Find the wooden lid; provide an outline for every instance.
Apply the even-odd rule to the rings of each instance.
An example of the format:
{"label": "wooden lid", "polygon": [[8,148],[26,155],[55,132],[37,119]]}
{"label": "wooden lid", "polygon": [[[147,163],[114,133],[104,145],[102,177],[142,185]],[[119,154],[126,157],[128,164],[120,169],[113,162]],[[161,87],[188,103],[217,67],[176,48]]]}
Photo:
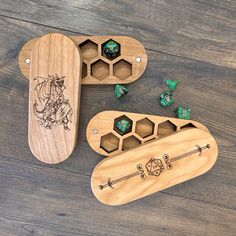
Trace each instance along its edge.
{"label": "wooden lid", "polygon": [[28,139],[30,148],[35,157],[41,161],[46,163],[53,164],[59,163],[68,158],[74,149],[77,139],[78,119],[80,100],[81,71],[82,63],[80,52],[73,40],[66,36],[56,33],[51,33],[42,37],[35,42],[32,49],[30,60],[29,109]]}
{"label": "wooden lid", "polygon": [[214,164],[217,158],[218,150],[216,142],[210,133],[201,130],[197,128],[190,128],[158,140],[153,141],[138,147],[112,157],[106,158],[98,164],[95,168],[91,178],[91,186],[94,194],[98,200],[105,204],[112,205],[121,205],[149,195],[193,178],[207,172]]}

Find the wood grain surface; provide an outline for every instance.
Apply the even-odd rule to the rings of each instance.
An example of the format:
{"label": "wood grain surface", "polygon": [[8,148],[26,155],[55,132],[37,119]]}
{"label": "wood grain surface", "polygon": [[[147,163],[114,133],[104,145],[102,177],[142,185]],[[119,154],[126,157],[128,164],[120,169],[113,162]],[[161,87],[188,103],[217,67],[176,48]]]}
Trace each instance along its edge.
{"label": "wood grain surface", "polygon": [[29,98],[28,138],[30,149],[37,159],[49,164],[57,164],[67,159],[73,151],[77,142],[79,117],[81,77],[82,73],[82,61],[80,52],[73,40],[66,36],[56,33],[51,33],[44,36],[37,40],[33,46],[30,59]]}
{"label": "wood grain surface", "polygon": [[[235,182],[236,174],[235,168],[236,162],[236,105],[235,101],[236,93],[235,47],[236,41],[236,2],[231,0],[225,1],[214,0],[204,1],[200,0],[154,1],[121,1],[58,1],[0,0],[0,179],[0,231],[2,236],[43,235],[171,235],[185,236],[220,235],[235,236],[236,226],[236,186]],[[70,35],[84,34],[89,35],[125,35],[137,38],[147,48],[148,66],[142,78],[129,86],[129,93],[125,99],[117,100],[113,93],[113,86],[82,86],[81,95],[80,124],[78,143],[70,158],[61,164],[54,167],[41,163],[31,154],[27,141],[29,85],[20,71],[18,64],[18,55],[23,45],[30,39],[55,31]],[[99,112],[106,110],[115,110],[174,117],[174,110],[178,105],[187,106],[192,109],[192,119],[207,126],[219,145],[219,155],[216,163],[212,169],[204,175],[124,206],[112,207],[103,205],[93,196],[90,186],[90,178],[95,165],[101,161],[101,156],[95,153],[89,146],[86,139],[86,128],[90,119]],[[176,103],[172,107],[164,109],[159,104],[159,95],[165,88],[165,80],[169,78],[179,79],[181,83],[175,92]]]}
{"label": "wood grain surface", "polygon": [[[91,186],[94,194],[98,200],[105,204],[112,205],[122,205],[165,189],[188,180],[205,173],[213,166],[217,158],[218,152],[218,148],[214,139],[208,132],[195,128],[189,128],[161,139],[150,142],[121,154],[106,158],[97,165],[94,170],[91,179]],[[201,152],[190,153],[194,150],[199,150]],[[198,148],[202,148],[202,152]]]}
{"label": "wood grain surface", "polygon": [[[144,144],[155,139],[159,139],[170,135],[176,132],[180,131],[184,129],[193,127],[201,129],[205,131],[209,132],[207,127],[198,122],[191,120],[187,120],[175,118],[150,115],[126,112],[112,111],[105,111],[97,114],[89,121],[86,132],[87,141],[93,150],[98,153],[107,156],[113,156],[124,151],[131,149]],[[129,121],[131,125],[131,129],[126,133],[121,133],[117,130],[116,125],[123,119]]]}
{"label": "wood grain surface", "polygon": [[[71,36],[70,38],[75,41],[78,48],[80,48],[82,60],[83,60],[83,74],[81,82],[83,84],[92,84],[103,85],[116,84],[120,83],[124,84],[133,82],[141,77],[145,70],[147,65],[147,57],[146,50],[140,42],[133,38],[125,36],[84,36]],[[23,46],[20,52],[19,57],[19,65],[22,72],[28,80],[29,77],[30,69],[30,63],[25,62],[30,57],[32,48],[36,40],[37,39],[31,39]],[[109,59],[103,55],[103,45],[111,39],[116,41],[120,46],[120,52],[117,57],[113,59]],[[137,62],[137,58],[139,59]]]}

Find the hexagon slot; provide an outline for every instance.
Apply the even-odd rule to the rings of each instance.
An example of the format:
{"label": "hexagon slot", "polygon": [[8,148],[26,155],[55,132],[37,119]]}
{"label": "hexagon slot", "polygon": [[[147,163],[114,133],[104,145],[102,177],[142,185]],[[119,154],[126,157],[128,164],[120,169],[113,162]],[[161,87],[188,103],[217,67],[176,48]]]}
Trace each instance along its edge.
{"label": "hexagon slot", "polygon": [[123,59],[119,60],[121,61],[116,62],[113,66],[113,70],[114,76],[121,80],[125,80],[126,79],[132,75],[132,64]]}
{"label": "hexagon slot", "polygon": [[187,123],[189,124],[186,124],[180,127],[180,129],[189,128],[196,128],[196,126],[191,123]]}
{"label": "hexagon slot", "polygon": [[120,44],[114,40],[112,39],[107,40],[105,43],[102,44],[102,56],[110,60],[114,60],[116,58],[120,56],[121,48]]}
{"label": "hexagon slot", "polygon": [[91,66],[91,75],[96,79],[100,80],[100,81],[104,79],[109,76],[109,64],[108,64],[102,60],[100,58],[98,61],[94,62]]}
{"label": "hexagon slot", "polygon": [[155,124],[150,120],[147,118],[143,118],[145,119],[142,119],[136,122],[136,126],[135,131],[140,137],[145,138],[152,135],[154,131]]}
{"label": "hexagon slot", "polygon": [[82,65],[82,78],[85,78],[87,75],[87,64],[83,62]]}
{"label": "hexagon slot", "polygon": [[165,121],[161,123],[158,124],[158,126],[157,135],[161,137],[169,135],[173,133],[177,130],[177,126],[170,121],[168,120],[166,121]]}
{"label": "hexagon slot", "polygon": [[101,137],[100,147],[108,153],[110,153],[114,151],[118,150],[119,146],[119,138],[112,133],[109,133]]}
{"label": "hexagon slot", "polygon": [[96,57],[97,57],[98,53],[98,45],[92,41],[88,39],[89,40],[87,40],[79,45],[81,52],[82,58],[88,61],[90,61]]}
{"label": "hexagon slot", "polygon": [[122,149],[124,151],[129,150],[138,146],[141,144],[141,141],[136,137],[132,135],[133,136],[130,136],[126,138],[123,140]]}
{"label": "hexagon slot", "polygon": [[126,116],[124,115],[120,117],[119,117],[114,120],[114,128],[113,128],[118,134],[123,135],[124,135],[132,131],[132,129],[133,121]]}

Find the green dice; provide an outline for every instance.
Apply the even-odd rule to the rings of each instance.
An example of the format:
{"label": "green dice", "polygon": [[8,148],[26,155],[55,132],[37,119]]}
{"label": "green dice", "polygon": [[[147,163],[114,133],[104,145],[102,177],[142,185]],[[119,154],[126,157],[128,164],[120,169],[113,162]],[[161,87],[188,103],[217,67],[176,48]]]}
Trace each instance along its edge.
{"label": "green dice", "polygon": [[179,106],[177,110],[177,114],[178,118],[183,119],[190,119],[191,111],[191,109],[189,108],[184,108],[180,106]]}
{"label": "green dice", "polygon": [[168,92],[164,91],[166,92],[163,92],[160,96],[160,102],[161,106],[166,107],[167,107],[171,106],[174,102],[175,100],[172,93]]}
{"label": "green dice", "polygon": [[132,125],[131,121],[124,119],[119,120],[116,124],[116,127],[122,135],[127,133],[131,131]]}
{"label": "green dice", "polygon": [[160,96],[160,102],[161,106],[166,107],[168,107],[172,105],[175,101],[173,93],[179,83],[179,81],[177,80],[171,80],[169,79],[165,81],[168,87],[168,91],[164,91]]}
{"label": "green dice", "polygon": [[171,79],[167,80],[166,79],[166,83],[168,87],[170,92],[173,93],[173,92],[176,88],[179,83],[179,81],[177,80],[169,80]]}
{"label": "green dice", "polygon": [[113,59],[118,56],[119,56],[120,50],[120,45],[118,43],[111,39],[112,40],[110,40],[103,45],[103,51],[105,55],[109,58]]}
{"label": "green dice", "polygon": [[120,98],[124,96],[128,93],[128,89],[127,86],[118,84],[116,85],[115,86],[115,91],[114,89],[115,96],[116,98]]}

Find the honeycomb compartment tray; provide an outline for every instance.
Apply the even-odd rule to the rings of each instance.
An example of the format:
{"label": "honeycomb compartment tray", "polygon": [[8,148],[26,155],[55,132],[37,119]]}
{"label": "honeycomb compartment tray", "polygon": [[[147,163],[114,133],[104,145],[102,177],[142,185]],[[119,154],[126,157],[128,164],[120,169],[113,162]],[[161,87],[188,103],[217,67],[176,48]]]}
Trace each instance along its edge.
{"label": "honeycomb compartment tray", "polygon": [[[146,50],[140,42],[133,38],[126,36],[71,36],[70,38],[74,40],[78,48],[80,49],[83,63],[82,66],[82,79],[81,84],[116,84],[120,83],[125,84],[131,83],[141,77],[144,72],[147,65],[147,57]],[[32,39],[25,44],[21,50],[19,57],[19,64],[21,71],[27,79],[29,78],[31,57],[32,48],[34,44],[38,39]],[[110,59],[104,55],[103,48],[104,44],[111,39],[119,44],[120,47],[120,51],[116,58]]]}
{"label": "honeycomb compartment tray", "polygon": [[[92,149],[98,153],[105,156],[112,156],[120,153],[137,147],[145,143],[153,141],[170,135],[184,129],[189,128],[198,128],[209,132],[207,128],[203,125],[198,122],[191,120],[186,120],[174,118],[150,115],[133,113],[116,111],[106,111],[99,113],[92,118],[89,123],[86,130],[87,140]],[[117,129],[116,125],[118,121],[122,120],[123,118],[131,123],[131,127],[126,133],[122,133]]]}

